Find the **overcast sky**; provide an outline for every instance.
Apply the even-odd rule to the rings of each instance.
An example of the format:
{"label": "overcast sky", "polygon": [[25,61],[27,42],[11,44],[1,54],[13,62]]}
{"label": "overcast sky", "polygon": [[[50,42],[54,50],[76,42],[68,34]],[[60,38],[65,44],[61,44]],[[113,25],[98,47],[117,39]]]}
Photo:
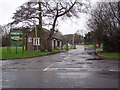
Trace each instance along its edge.
{"label": "overcast sky", "polygon": [[[4,25],[10,22],[11,21],[11,17],[12,17],[14,12],[15,12],[18,7],[27,1],[29,0],[0,0],[0,25]],[[88,15],[84,14],[80,14],[80,18],[78,19],[73,19],[72,21],[68,20],[65,21],[60,23],[58,27],[59,31],[63,32],[61,33],[64,34],[72,34],[76,32],[78,30],[84,30],[85,33],[89,31],[87,30],[86,30],[85,26],[87,19]],[[98,0],[92,0],[92,3],[94,3]]]}

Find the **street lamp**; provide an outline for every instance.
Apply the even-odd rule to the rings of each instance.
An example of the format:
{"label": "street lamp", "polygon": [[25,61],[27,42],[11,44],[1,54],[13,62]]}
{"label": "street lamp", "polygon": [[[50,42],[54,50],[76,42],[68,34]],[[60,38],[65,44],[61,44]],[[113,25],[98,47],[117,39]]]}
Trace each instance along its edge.
{"label": "street lamp", "polygon": [[74,39],[75,35],[73,33],[73,43],[72,43],[74,46]]}

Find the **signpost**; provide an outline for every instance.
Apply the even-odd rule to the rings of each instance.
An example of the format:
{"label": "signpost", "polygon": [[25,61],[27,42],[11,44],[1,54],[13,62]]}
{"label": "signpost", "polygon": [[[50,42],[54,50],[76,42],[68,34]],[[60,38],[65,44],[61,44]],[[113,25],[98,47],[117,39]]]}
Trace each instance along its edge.
{"label": "signpost", "polygon": [[[23,31],[18,29],[12,29],[10,30],[10,53],[11,53],[11,46],[16,46],[16,54],[17,54],[17,47],[18,47],[18,44],[19,46],[22,46],[22,53],[23,53]],[[20,45],[19,45],[20,44]]]}

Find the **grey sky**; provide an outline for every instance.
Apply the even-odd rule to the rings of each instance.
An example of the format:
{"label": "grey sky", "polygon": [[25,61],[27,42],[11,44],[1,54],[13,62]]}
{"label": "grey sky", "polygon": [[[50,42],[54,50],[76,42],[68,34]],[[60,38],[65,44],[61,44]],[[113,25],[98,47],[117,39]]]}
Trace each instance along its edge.
{"label": "grey sky", "polygon": [[[13,14],[18,7],[27,1],[29,0],[0,0],[0,14],[1,12],[0,17],[0,25],[3,25],[9,23],[11,20],[11,16],[12,18]],[[65,21],[60,23],[58,27],[58,28],[62,33],[63,34],[72,34],[76,32],[77,30],[81,30],[81,29],[85,30],[86,33],[87,31],[85,28],[85,24],[86,22],[84,21],[87,21],[87,17],[89,17],[85,14],[81,14],[80,17],[80,19],[73,19],[72,21],[68,20]],[[92,0],[92,3],[94,3],[98,0]]]}

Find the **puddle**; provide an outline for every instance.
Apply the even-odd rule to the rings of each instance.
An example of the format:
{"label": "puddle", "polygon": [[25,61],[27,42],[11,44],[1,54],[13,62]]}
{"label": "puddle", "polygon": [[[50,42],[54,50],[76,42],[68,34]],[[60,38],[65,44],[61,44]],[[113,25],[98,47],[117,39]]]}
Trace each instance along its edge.
{"label": "puddle", "polygon": [[84,55],[85,54],[87,53],[80,53]]}
{"label": "puddle", "polygon": [[86,60],[105,60],[102,58],[97,57],[88,59]]}
{"label": "puddle", "polygon": [[72,60],[72,62],[73,62],[77,60]]}
{"label": "puddle", "polygon": [[38,62],[42,62],[40,61],[35,61]]}
{"label": "puddle", "polygon": [[79,62],[77,63],[75,64],[84,64],[86,63]]}

